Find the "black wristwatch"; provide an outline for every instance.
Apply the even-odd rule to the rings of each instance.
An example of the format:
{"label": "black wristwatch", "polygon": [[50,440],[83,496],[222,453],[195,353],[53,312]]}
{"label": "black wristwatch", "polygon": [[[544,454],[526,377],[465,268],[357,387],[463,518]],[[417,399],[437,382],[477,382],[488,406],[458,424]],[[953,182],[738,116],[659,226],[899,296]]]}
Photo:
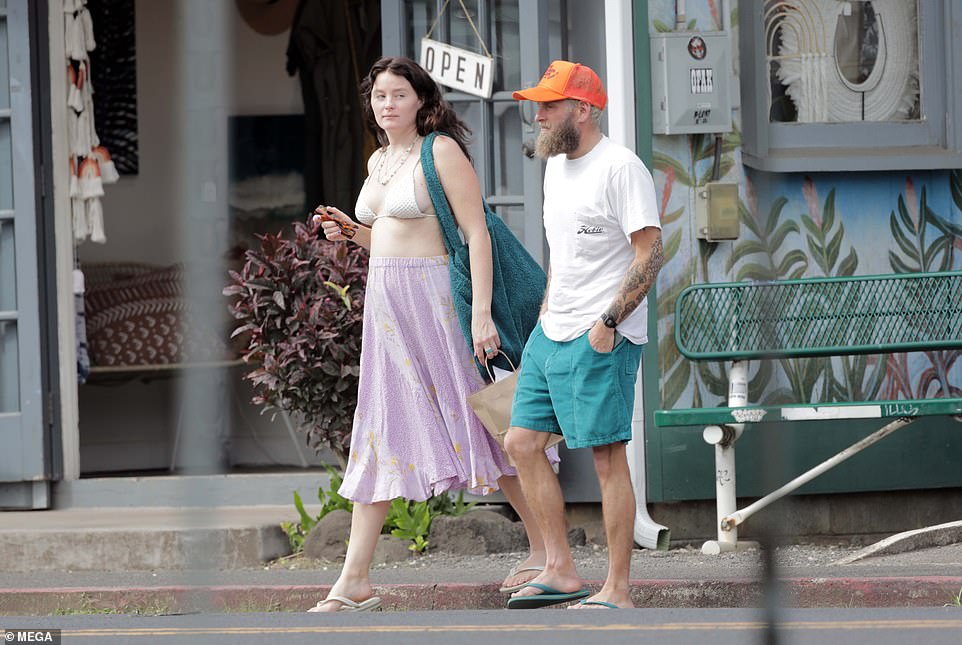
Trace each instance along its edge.
{"label": "black wristwatch", "polygon": [[615,318],[610,315],[606,312],[601,314],[600,319],[603,322],[604,326],[610,329],[615,329],[618,323]]}

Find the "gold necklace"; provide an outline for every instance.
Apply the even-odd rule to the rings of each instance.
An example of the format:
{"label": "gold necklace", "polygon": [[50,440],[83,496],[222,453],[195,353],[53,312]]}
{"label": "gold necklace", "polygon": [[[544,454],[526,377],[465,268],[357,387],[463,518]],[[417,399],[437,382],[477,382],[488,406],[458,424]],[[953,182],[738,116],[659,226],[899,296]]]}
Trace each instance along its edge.
{"label": "gold necklace", "polygon": [[381,185],[387,185],[407,160],[416,143],[420,140],[420,135],[417,135],[413,141],[409,144],[401,154],[386,179],[384,175],[388,155],[387,152],[383,153],[376,170],[376,178]]}

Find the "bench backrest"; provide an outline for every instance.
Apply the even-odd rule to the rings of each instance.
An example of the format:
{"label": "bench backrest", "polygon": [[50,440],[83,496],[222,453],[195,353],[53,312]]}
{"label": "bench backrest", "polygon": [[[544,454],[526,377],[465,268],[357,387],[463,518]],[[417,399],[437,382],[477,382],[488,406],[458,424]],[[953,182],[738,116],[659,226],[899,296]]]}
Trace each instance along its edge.
{"label": "bench backrest", "polygon": [[680,352],[689,359],[699,360],[712,359],[725,360],[919,351],[962,347],[962,271],[939,273],[804,279],[762,283],[728,283],[693,285],[681,293],[676,304],[675,339]]}

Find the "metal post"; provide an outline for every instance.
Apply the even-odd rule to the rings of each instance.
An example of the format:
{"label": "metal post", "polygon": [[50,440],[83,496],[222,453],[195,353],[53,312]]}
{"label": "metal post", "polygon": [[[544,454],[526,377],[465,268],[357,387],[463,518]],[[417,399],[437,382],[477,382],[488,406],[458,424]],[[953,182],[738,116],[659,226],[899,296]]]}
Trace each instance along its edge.
{"label": "metal post", "polygon": [[[737,511],[735,465],[735,443],[744,428],[742,424],[727,426],[707,426],[702,434],[706,442],[715,446],[716,484],[717,540],[706,542],[701,549],[704,554],[712,555],[735,550],[737,545],[737,528],[733,526],[727,529],[723,529],[723,520]],[[729,377],[728,406],[732,408],[747,406],[748,372],[748,361],[733,361]]]}
{"label": "metal post", "polygon": [[913,422],[916,418],[900,418],[891,422],[879,430],[840,452],[740,511],[732,510],[727,516],[720,519],[721,526],[719,530],[729,527],[728,531],[733,533],[737,532],[737,526],[745,521],[753,514],[795,490],[816,477],[899,429]]}

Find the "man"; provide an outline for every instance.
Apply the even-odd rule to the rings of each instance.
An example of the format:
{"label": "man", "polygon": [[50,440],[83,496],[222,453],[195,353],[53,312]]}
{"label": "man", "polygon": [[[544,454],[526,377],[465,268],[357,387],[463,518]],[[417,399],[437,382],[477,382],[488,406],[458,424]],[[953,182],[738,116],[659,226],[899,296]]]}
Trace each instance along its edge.
{"label": "man", "polygon": [[[628,586],[635,506],[625,444],[630,438],[635,385],[643,343],[647,342],[647,295],[663,262],[663,248],[652,176],[635,154],[608,139],[598,125],[608,98],[600,79],[589,67],[565,61],[553,61],[536,87],[512,93],[515,99],[535,101],[540,130],[535,152],[547,160],[544,182],[544,223],[550,250],[548,282],[540,320],[528,340],[522,358],[506,449],[517,465],[522,486],[545,538],[547,561],[544,571],[509,599],[508,608],[530,608],[582,599],[574,608],[632,608]],[[602,590],[588,599],[568,546],[563,499],[558,481],[543,451],[550,433],[562,433],[569,449],[591,448],[600,485],[609,561],[608,575]]]}

